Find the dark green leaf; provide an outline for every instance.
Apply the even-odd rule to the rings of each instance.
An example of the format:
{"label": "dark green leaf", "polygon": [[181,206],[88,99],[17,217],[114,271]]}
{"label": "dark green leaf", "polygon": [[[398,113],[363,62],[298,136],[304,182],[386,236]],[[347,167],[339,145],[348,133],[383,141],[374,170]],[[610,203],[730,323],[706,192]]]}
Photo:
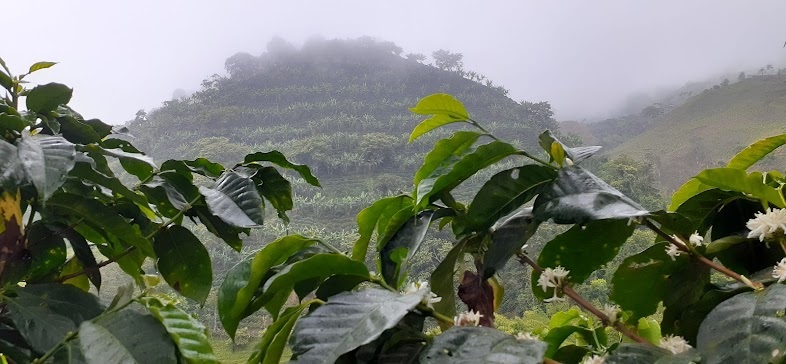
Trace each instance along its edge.
{"label": "dark green leaf", "polygon": [[137,149],[128,141],[117,139],[106,139],[101,142],[101,146],[93,145],[88,145],[81,147],[86,151],[113,157],[118,159],[125,170],[141,180],[146,180],[155,172],[159,170],[152,159],[141,152]]}
{"label": "dark green leaf", "polygon": [[376,228],[377,234],[381,235],[384,231],[391,217],[397,212],[408,206],[412,207],[412,198],[404,195],[394,196],[381,199],[375,202],[369,207],[361,211],[357,216],[357,223],[360,237],[354,245],[352,255],[353,259],[364,261],[368,250],[368,246]]}
{"label": "dark green leaf", "polygon": [[78,144],[87,144],[99,142],[102,138],[93,128],[74,117],[70,115],[57,118],[61,125],[61,132],[64,138],[71,142]]}
{"label": "dark green leaf", "polygon": [[316,297],[324,301],[337,294],[354,289],[356,287],[361,283],[368,280],[367,278],[353,275],[334,275],[323,282],[319,287],[315,293]]}
{"label": "dark green leaf", "polygon": [[[463,251],[467,243],[468,239],[463,239],[453,247],[432,273],[430,279],[430,286],[435,294],[443,299],[433,304],[435,310],[444,315],[450,317],[456,316],[455,299],[456,293],[454,277],[456,263],[463,257]],[[440,324],[443,330],[448,328],[441,323]]]}
{"label": "dark green leaf", "polygon": [[282,263],[295,253],[304,248],[315,243],[315,240],[296,235],[291,235],[279,239],[268,244],[253,256],[240,262],[227,273],[218,292],[218,310],[221,323],[228,334],[233,338],[240,320],[247,316],[246,311],[254,296],[255,292],[270,269],[274,266]]}
{"label": "dark green leaf", "polygon": [[247,155],[244,159],[244,164],[259,162],[271,162],[281,167],[293,170],[300,174],[303,179],[311,185],[319,187],[320,184],[317,178],[313,176],[308,166],[291,163],[291,162],[287,160],[283,153],[275,150],[270,152],[259,152]]}
{"label": "dark green leaf", "polygon": [[5,134],[10,131],[20,132],[26,127],[31,124],[19,116],[13,115],[9,115],[5,113],[0,113],[0,136]]}
{"label": "dark green leaf", "polygon": [[38,352],[46,352],[60,342],[68,332],[75,331],[80,323],[93,318],[102,312],[97,297],[68,284],[61,284],[49,283],[47,284],[29,284],[23,288],[15,288],[16,297],[5,299],[10,316],[16,328]]}
{"label": "dark green leaf", "polygon": [[676,211],[691,221],[690,229],[701,232],[706,232],[720,208],[733,200],[741,198],[743,195],[739,193],[719,190],[714,188],[699,193],[683,202]]}
{"label": "dark green leaf", "polygon": [[0,187],[9,190],[14,190],[23,185],[27,184],[24,168],[22,166],[21,161],[18,155],[18,148],[14,145],[9,143],[4,140],[0,139]]}
{"label": "dark green leaf", "polygon": [[112,133],[112,126],[103,122],[98,119],[88,119],[86,120],[82,120],[82,124],[83,123],[89,126],[96,132],[98,136],[102,139],[106,137]]}
{"label": "dark green leaf", "polygon": [[[380,253],[380,271],[386,282],[398,288],[406,276],[409,261],[418,250],[429,228],[434,212],[429,210],[421,212],[416,216],[409,218],[381,248]],[[402,252],[403,259],[394,259],[397,251]]]}
{"label": "dark green leaf", "polygon": [[659,243],[638,254],[626,258],[616,271],[612,279],[612,292],[610,298],[624,310],[632,311],[632,318],[638,318],[647,316],[656,312],[659,303],[664,297],[667,279],[676,264],[665,252],[666,244]]}
{"label": "dark green leaf", "polygon": [[773,284],[761,292],[752,292],[739,294],[725,301],[712,310],[704,321],[699,330],[697,340],[697,347],[707,363],[762,363],[769,362],[773,357],[773,351],[783,351],[786,346],[786,322],[783,318],[783,314],[786,309],[786,286],[781,284]]}
{"label": "dark green leaf", "polygon": [[728,168],[732,168],[744,170],[750,167],[773,151],[786,143],[786,134],[781,134],[760,140],[747,147],[735,155],[726,166]]}
{"label": "dark green leaf", "polygon": [[417,193],[416,204],[420,204],[425,201],[428,202],[430,196],[450,191],[462,182],[484,168],[518,152],[518,150],[510,144],[498,141],[494,141],[480,146],[475,150],[465,155],[454,164],[447,166],[442,166],[417,183],[416,186]]}
{"label": "dark green leaf", "polygon": [[526,165],[526,166],[510,169],[497,173],[478,191],[469,207],[465,220],[465,228],[462,233],[485,231],[501,218],[514,211],[533,198],[552,180],[556,177],[556,173],[552,168],[536,165]]}
{"label": "dark green leaf", "polygon": [[95,170],[88,163],[81,163],[77,162],[71,171],[70,175],[80,178],[82,181],[95,183],[108,189],[117,195],[124,197],[134,202],[137,206],[146,211],[152,212],[149,207],[147,199],[144,195],[132,191],[117,178],[113,176],[109,176]]}
{"label": "dark green leaf", "polygon": [[266,328],[265,332],[260,342],[256,347],[248,363],[275,364],[281,363],[281,357],[292,332],[293,327],[305,309],[309,307],[312,303],[307,303],[302,305],[287,309],[281,317]]}
{"label": "dark green leaf", "polygon": [[[555,267],[559,265],[569,270],[568,280],[575,283],[582,283],[595,271],[616,257],[622,244],[630,237],[635,229],[635,225],[629,226],[625,220],[596,220],[583,225],[575,225],[566,232],[559,235],[545,245],[538,259],[538,264],[544,267]],[[542,291],[540,287],[533,287],[537,291]]]}
{"label": "dark green leaf", "polygon": [[[674,356],[668,351],[661,348],[649,345],[624,343],[614,350],[610,356],[606,358],[605,363],[612,364],[650,364],[659,363],[661,358]],[[688,363],[691,361],[684,361],[684,363]]]}
{"label": "dark green leaf", "polygon": [[648,211],[588,171],[578,166],[570,166],[559,170],[557,179],[537,197],[534,204],[534,213],[536,218],[541,221],[552,219],[559,224],[583,223],[594,220],[611,219],[627,219],[635,217],[646,216]]}
{"label": "dark green leaf", "polygon": [[54,233],[50,230],[39,220],[28,226],[27,246],[32,257],[31,268],[29,274],[30,280],[34,281],[43,278],[65,263],[67,254],[65,243],[63,237]]}
{"label": "dark green leaf", "polygon": [[240,252],[243,245],[243,240],[239,235],[242,233],[249,234],[249,229],[239,228],[225,223],[223,220],[209,212],[203,205],[195,208],[198,217],[200,221],[207,229],[211,233],[220,238],[228,245],[236,251]]}
{"label": "dark green leaf", "polygon": [[66,104],[71,100],[73,90],[65,85],[56,83],[49,83],[47,84],[37,86],[30,90],[26,98],[26,103],[27,109],[35,112],[41,114],[57,109],[58,106]]}
{"label": "dark green leaf", "polygon": [[257,227],[263,225],[264,215],[262,206],[263,202],[252,180],[242,176],[235,172],[229,171],[222,175],[212,188],[200,187],[199,191],[205,196],[207,204],[211,212],[229,224],[243,228]]}
{"label": "dark green leaf", "polygon": [[212,286],[212,268],[209,254],[198,238],[186,228],[179,225],[172,225],[156,235],[154,247],[158,258],[157,267],[165,281],[173,288],[184,296],[195,300],[201,304],[205,302]]}
{"label": "dark green leaf", "polygon": [[190,363],[197,363],[201,364],[214,363],[219,363],[210,344],[206,328],[203,324],[183,310],[170,303],[166,303],[154,297],[145,297],[141,301],[155,317],[163,324],[170,336],[177,346],[180,354]]}
{"label": "dark green leaf", "polygon": [[584,331],[590,331],[587,328],[574,325],[569,325],[567,324],[563,326],[553,327],[549,329],[547,334],[543,339],[544,342],[548,344],[548,348],[545,353],[545,357],[553,357],[564,342],[566,340],[575,333],[580,333]]}
{"label": "dark green leaf", "polygon": [[258,170],[253,179],[257,184],[257,190],[264,198],[268,200],[277,211],[280,218],[287,222],[286,211],[293,209],[292,192],[292,188],[290,182],[286,179],[273,167],[263,167]]}
{"label": "dark green leaf", "polygon": [[681,320],[683,312],[701,299],[710,283],[710,269],[704,265],[696,262],[691,262],[687,264],[681,264],[674,268],[673,273],[667,278],[665,293],[663,297],[663,304],[665,308],[661,322],[661,326],[665,334],[682,335],[681,329],[682,325]]}
{"label": "dark green leaf", "polygon": [[333,363],[343,354],[372,341],[381,335],[383,331],[393,327],[412,309],[420,303],[426,293],[425,289],[405,296],[385,290],[375,289],[366,289],[358,292],[347,292],[332,297],[326,303],[298,321],[294,329],[292,340],[293,359],[298,363]]}
{"label": "dark green leaf", "polygon": [[128,223],[125,219],[110,208],[95,200],[72,194],[64,193],[59,193],[51,197],[46,205],[54,211],[58,211],[66,215],[70,215],[77,218],[81,218],[93,225],[113,234],[116,238],[125,243],[135,246],[140,249],[143,254],[150,257],[154,256],[152,245],[146,238],[142,236],[138,228]]}
{"label": "dark green leaf", "polygon": [[498,225],[492,228],[491,239],[491,243],[484,255],[483,266],[484,267],[483,278],[487,279],[503,268],[512,255],[519,251],[523,246],[536,231],[538,224],[534,222],[531,209],[523,209],[504,220]]}
{"label": "dark green leaf", "polygon": [[163,363],[177,363],[175,346],[163,326],[154,318],[150,315],[142,314],[132,310],[122,310],[94,323],[89,321],[82,322],[79,328],[79,341],[82,352],[88,364]]}
{"label": "dark green leaf", "polygon": [[518,340],[514,337],[498,330],[484,327],[464,327],[456,326],[435,337],[433,341],[421,357],[421,363],[448,364],[465,364],[488,363],[511,364],[539,364],[543,362],[547,345],[543,342],[532,340]]}
{"label": "dark green leaf", "polygon": [[423,164],[416,173],[414,179],[414,185],[418,186],[422,180],[431,175],[442,166],[450,166],[460,159],[481,135],[479,132],[460,131],[455,133],[449,138],[438,141],[430,152],[426,156]]}
{"label": "dark green leaf", "polygon": [[4,71],[0,71],[0,87],[2,87],[7,90],[12,90],[13,86],[13,81],[11,77],[6,73]]}
{"label": "dark green leaf", "polygon": [[74,145],[59,136],[31,136],[25,133],[19,141],[18,146],[19,159],[27,175],[28,180],[32,181],[41,199],[46,200],[63,184],[69,171],[74,167],[76,151]]}
{"label": "dark green leaf", "polygon": [[325,279],[333,275],[352,275],[360,277],[370,278],[368,270],[364,264],[343,255],[337,254],[318,254],[286,266],[279,272],[268,279],[264,285],[263,293],[255,302],[264,305],[274,318],[278,316],[283,302],[272,302],[272,304],[268,304],[277,294],[288,293],[292,291],[297,283],[316,278],[321,278]]}

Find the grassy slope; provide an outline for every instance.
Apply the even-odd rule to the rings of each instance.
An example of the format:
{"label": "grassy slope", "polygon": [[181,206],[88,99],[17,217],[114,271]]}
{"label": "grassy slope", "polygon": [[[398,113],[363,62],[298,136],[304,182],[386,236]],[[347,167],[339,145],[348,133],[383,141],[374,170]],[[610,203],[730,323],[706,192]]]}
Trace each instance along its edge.
{"label": "grassy slope", "polygon": [[[758,139],[786,132],[786,77],[780,76],[753,77],[719,89],[712,89],[691,98],[684,104],[662,118],[655,127],[627,141],[613,150],[611,154],[625,154],[640,158],[651,158],[656,166],[660,166],[660,177],[667,192],[676,188],[687,178],[704,168],[722,165],[738,151]],[[783,166],[784,152],[780,150],[774,158],[765,160],[765,167]]]}

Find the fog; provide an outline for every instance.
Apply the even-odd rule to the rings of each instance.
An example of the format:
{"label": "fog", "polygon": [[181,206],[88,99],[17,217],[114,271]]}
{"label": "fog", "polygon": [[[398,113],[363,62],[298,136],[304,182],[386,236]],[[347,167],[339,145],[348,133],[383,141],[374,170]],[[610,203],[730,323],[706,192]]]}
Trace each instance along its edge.
{"label": "fog", "polygon": [[398,1],[382,2],[360,1],[167,1],[143,0],[119,3],[110,1],[6,0],[3,6],[5,29],[5,43],[0,54],[14,71],[20,72],[33,62],[45,59],[61,63],[29,79],[34,82],[63,82],[75,88],[73,106],[83,114],[117,124],[133,118],[135,110],[152,108],[169,99],[175,89],[198,90],[201,80],[215,73],[223,74],[224,59],[240,51],[258,55],[273,36],[280,36],[297,44],[314,35],[330,38],[353,38],[365,35],[395,42],[407,52],[429,53],[440,48],[464,54],[464,68],[485,74],[497,84],[505,86],[514,100],[551,101],[558,119],[591,119],[614,114],[630,97],[742,70],[754,71],[767,64],[782,65],[786,59],[786,21],[786,2],[782,1],[641,1]]}

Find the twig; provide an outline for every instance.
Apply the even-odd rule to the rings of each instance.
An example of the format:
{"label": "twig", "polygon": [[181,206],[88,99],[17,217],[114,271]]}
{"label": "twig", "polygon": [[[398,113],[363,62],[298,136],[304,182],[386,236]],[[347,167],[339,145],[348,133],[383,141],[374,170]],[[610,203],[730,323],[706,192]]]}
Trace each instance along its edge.
{"label": "twig", "polygon": [[[612,326],[624,335],[639,343],[652,345],[654,345],[631,330],[624,324],[620,321],[611,322],[609,317],[595,307],[567,284],[563,284],[560,288],[563,293],[589,312],[601,319],[605,327],[606,326]],[[543,269],[534,261],[521,251],[517,253],[520,263],[530,265],[537,273],[542,273]]]}
{"label": "twig", "polygon": [[757,291],[762,289],[765,287],[759,282],[754,282],[743,276],[699,254],[688,247],[681,241],[667,234],[653,223],[650,219],[645,218],[643,224],[660,236],[665,239],[671,244],[675,245],[679,250],[686,252],[703,264],[735,280],[744,284]]}

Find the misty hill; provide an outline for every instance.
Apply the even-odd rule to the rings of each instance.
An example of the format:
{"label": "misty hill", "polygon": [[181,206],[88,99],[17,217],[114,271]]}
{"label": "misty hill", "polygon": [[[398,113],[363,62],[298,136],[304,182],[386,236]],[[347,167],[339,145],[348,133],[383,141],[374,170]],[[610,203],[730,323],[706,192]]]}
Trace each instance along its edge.
{"label": "misty hill", "polygon": [[402,49],[391,42],[379,42],[366,37],[353,40],[310,40],[298,49],[280,39],[271,41],[262,55],[236,54],[226,60],[227,76],[214,76],[204,81],[201,90],[189,96],[164,102],[163,106],[148,113],[140,112],[135,120],[128,123],[137,144],[157,159],[206,157],[226,163],[237,160],[250,151],[278,149],[296,161],[310,165],[323,183],[323,191],[295,186],[298,197],[295,210],[310,216],[335,217],[335,222],[351,229],[355,214],[369,202],[383,194],[409,188],[412,174],[422,162],[423,155],[441,135],[427,136],[408,146],[407,138],[413,127],[422,119],[408,111],[421,97],[440,92],[453,94],[466,105],[472,116],[496,134],[535,151],[537,135],[545,129],[557,129],[549,103],[517,102],[507,97],[507,90],[492,83],[478,73],[461,69],[461,54],[442,51],[443,58],[433,60],[440,67],[423,64],[423,57],[414,53],[402,58]]}
{"label": "misty hill", "polygon": [[[620,134],[629,133],[610,153],[627,155],[646,160],[654,165],[666,192],[674,190],[685,180],[704,168],[721,167],[738,151],[758,139],[786,132],[786,75],[756,75],[734,83],[723,82],[687,99],[683,104],[668,112],[652,117],[640,116],[629,116],[634,121],[628,125],[623,124],[587,125],[590,130],[613,127],[621,128]],[[765,168],[774,168],[782,170],[786,156],[783,150],[762,161]]]}

